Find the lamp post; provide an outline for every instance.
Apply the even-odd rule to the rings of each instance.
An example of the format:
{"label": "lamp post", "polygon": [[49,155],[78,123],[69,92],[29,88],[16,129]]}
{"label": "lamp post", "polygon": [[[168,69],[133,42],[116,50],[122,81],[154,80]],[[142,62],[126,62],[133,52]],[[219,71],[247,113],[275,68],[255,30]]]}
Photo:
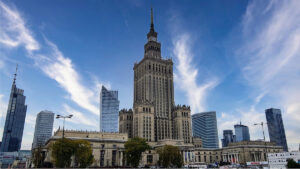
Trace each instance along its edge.
{"label": "lamp post", "polygon": [[261,125],[263,136],[265,146],[265,150],[266,152],[264,154],[264,158],[267,162],[267,149],[265,135],[264,130],[264,126],[263,128],[264,124],[268,124],[263,122],[262,122],[260,123],[256,123],[253,125]]}
{"label": "lamp post", "polygon": [[67,116],[58,115],[57,114],[56,119],[63,118],[63,130],[62,139],[64,139],[64,131],[65,119],[67,118],[71,118],[74,116],[72,114]]}

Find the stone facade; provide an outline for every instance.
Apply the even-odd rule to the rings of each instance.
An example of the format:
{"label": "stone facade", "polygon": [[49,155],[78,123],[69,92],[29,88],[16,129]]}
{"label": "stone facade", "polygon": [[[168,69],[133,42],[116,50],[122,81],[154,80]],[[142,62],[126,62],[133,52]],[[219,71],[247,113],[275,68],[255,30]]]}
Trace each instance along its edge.
{"label": "stone facade", "polygon": [[195,148],[202,148],[203,147],[202,140],[201,138],[197,137],[193,137],[192,140],[193,140],[193,144]]}
{"label": "stone facade", "polygon": [[[66,130],[65,133],[65,138],[67,138],[73,140],[86,140],[90,142],[92,147],[94,159],[94,163],[90,166],[93,167],[99,167],[120,166],[125,166],[124,149],[124,144],[128,139],[128,138],[127,134],[115,133],[92,132],[84,131],[74,131]],[[51,137],[46,144],[45,148],[46,154],[45,161],[48,162],[53,162],[53,160],[51,156],[51,151],[48,147],[57,140],[62,138],[62,132],[63,131],[59,130],[54,133],[54,136]],[[75,164],[70,164],[73,165]]]}
{"label": "stone facade", "polygon": [[128,133],[128,137],[131,138],[133,137],[132,128],[134,127],[132,126],[133,120],[133,113],[132,109],[126,110],[128,109],[122,109],[119,113],[119,132],[122,133]]}
{"label": "stone facade", "polygon": [[284,148],[280,146],[276,146],[276,144],[272,142],[252,141],[244,141],[242,142],[230,143],[227,147],[219,149],[197,148],[196,147],[194,151],[195,153],[195,162],[203,162],[209,164],[209,163],[222,162],[220,161],[226,162],[242,164],[246,164],[246,162],[250,162],[267,161],[266,156],[266,152],[269,153],[282,152]]}
{"label": "stone facade", "polygon": [[191,123],[191,114],[190,107],[188,107],[184,105],[185,106],[177,106],[173,108],[173,123],[174,128],[173,133],[174,133],[173,136],[174,139],[183,139],[184,141],[184,143],[191,143],[192,141],[192,137],[191,132],[192,134]]}

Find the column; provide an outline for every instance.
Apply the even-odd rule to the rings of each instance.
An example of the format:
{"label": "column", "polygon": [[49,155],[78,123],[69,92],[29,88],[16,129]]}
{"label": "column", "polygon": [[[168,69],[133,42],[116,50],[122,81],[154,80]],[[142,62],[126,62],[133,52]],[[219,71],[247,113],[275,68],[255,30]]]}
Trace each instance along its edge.
{"label": "column", "polygon": [[123,166],[123,151],[121,151],[120,156],[120,166]]}

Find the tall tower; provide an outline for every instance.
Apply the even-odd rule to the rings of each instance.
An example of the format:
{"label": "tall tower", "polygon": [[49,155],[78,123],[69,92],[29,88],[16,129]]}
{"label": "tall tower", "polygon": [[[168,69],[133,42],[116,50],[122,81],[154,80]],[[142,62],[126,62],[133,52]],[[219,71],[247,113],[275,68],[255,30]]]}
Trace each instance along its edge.
{"label": "tall tower", "polygon": [[32,148],[33,149],[40,146],[44,146],[44,145],[48,139],[52,136],[53,125],[54,119],[54,113],[50,111],[44,110],[37,114],[36,122],[35,127],[34,137],[33,141]]}
{"label": "tall tower", "polygon": [[212,112],[206,112],[193,114],[192,117],[192,126],[193,136],[196,137],[200,137],[202,140],[203,144],[203,148],[219,148],[218,133],[217,125],[216,112],[214,111],[210,111]]}
{"label": "tall tower", "polygon": [[236,142],[245,141],[250,141],[250,135],[248,126],[242,125],[241,121],[240,124],[238,124],[234,125],[235,132],[236,138]]}
{"label": "tall tower", "polygon": [[105,132],[118,132],[119,128],[118,125],[119,127],[118,121],[119,123],[119,108],[118,91],[107,90],[103,85],[101,90],[100,97],[100,131]]}
{"label": "tall tower", "polygon": [[133,137],[139,136],[144,138],[148,141],[157,141],[165,139],[173,139],[172,107],[174,106],[173,68],[173,63],[171,59],[163,59],[161,56],[161,44],[157,40],[157,33],[154,29],[153,15],[153,11],[151,8],[151,17],[150,30],[147,36],[148,41],[144,46],[144,56],[142,60],[134,65],[134,92],[133,115]]}
{"label": "tall tower", "polygon": [[16,82],[17,70],[16,68],[16,73],[14,74],[14,78],[13,83],[11,88],[11,92],[8,106],[6,118],[3,135],[2,140],[1,148],[0,151],[3,152],[8,152],[19,151],[21,147],[21,145],[25,120],[27,108],[27,105],[25,105],[25,101],[26,97],[23,94],[24,92],[25,91],[16,87]]}
{"label": "tall tower", "polygon": [[275,142],[277,146],[282,146],[284,151],[288,151],[287,141],[286,138],[285,131],[282,118],[281,111],[280,109],[270,108],[271,109],[266,109],[265,112],[268,128],[269,135],[270,139],[271,142]]}

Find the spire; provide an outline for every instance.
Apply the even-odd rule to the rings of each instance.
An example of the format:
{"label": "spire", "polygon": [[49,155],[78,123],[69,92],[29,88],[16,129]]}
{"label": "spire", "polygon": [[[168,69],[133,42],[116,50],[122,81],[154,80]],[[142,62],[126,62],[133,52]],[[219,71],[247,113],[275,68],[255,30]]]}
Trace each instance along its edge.
{"label": "spire", "polygon": [[154,33],[154,29],[153,16],[153,8],[151,6],[151,24],[150,31],[153,31]]}
{"label": "spire", "polygon": [[13,84],[15,84],[17,73],[18,67],[18,63],[16,66],[16,70],[14,75]]}
{"label": "spire", "polygon": [[153,37],[155,38],[152,38],[152,41],[156,41],[157,35],[157,34],[154,29],[153,14],[153,8],[151,8],[151,17],[150,30],[148,34],[147,35],[148,40],[151,40],[148,38]]}

